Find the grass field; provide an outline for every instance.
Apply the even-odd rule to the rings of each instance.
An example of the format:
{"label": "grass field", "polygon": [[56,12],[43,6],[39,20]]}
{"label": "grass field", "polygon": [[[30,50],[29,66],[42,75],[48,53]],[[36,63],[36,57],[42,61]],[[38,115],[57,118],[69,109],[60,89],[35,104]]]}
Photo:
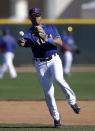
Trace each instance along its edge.
{"label": "grass field", "polygon": [[[35,73],[19,73],[18,76],[19,77],[15,80],[9,80],[8,78],[8,74],[5,74],[4,79],[2,80],[0,80],[0,100],[43,100],[44,98],[43,92],[38,79]],[[95,98],[95,72],[75,72],[77,73],[73,73],[71,77],[65,77],[65,78],[69,84],[75,92],[77,96],[78,100],[94,100]],[[60,89],[55,83],[55,95],[56,99],[65,99],[65,97]]]}
{"label": "grass field", "polygon": [[[9,80],[8,78],[8,74],[5,74],[4,79],[2,80],[0,80],[0,100],[43,100],[44,98],[43,92],[38,79],[35,73],[18,73],[18,78],[15,80]],[[95,72],[74,72],[71,77],[65,77],[65,78],[75,92],[77,96],[78,100],[95,100]],[[60,129],[56,129],[54,128],[50,125],[47,126],[43,125],[24,125],[26,124],[18,125],[20,124],[15,125],[7,124],[9,125],[4,124],[0,124],[0,131],[54,131],[58,130],[63,131],[95,131],[95,125],[90,125],[92,126],[87,125],[81,126],[75,126],[65,125]],[[65,99],[65,97],[61,91],[57,86],[55,82],[55,93],[56,99]]]}

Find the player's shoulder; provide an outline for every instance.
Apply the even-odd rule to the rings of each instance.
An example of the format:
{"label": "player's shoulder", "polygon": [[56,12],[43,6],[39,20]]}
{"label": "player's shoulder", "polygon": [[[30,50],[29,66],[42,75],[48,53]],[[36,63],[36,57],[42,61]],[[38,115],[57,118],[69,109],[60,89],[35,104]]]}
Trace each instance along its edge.
{"label": "player's shoulder", "polygon": [[33,26],[30,26],[28,30],[24,33],[24,38],[27,39],[31,39],[31,35],[33,30]]}

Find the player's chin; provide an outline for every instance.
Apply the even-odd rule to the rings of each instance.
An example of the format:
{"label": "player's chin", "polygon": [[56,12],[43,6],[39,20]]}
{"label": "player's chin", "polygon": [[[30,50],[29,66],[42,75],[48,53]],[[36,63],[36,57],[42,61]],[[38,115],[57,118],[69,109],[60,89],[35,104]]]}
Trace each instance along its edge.
{"label": "player's chin", "polygon": [[36,26],[41,24],[40,20],[36,20],[35,23]]}
{"label": "player's chin", "polygon": [[37,26],[37,24],[38,26],[40,22],[35,19],[30,19],[33,25]]}

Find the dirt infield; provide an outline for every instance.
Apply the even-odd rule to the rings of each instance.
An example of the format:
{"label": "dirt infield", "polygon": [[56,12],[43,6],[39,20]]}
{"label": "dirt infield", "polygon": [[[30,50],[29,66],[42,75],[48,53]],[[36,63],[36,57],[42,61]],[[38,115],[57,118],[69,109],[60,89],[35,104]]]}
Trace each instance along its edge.
{"label": "dirt infield", "polygon": [[[88,65],[76,65],[78,66],[73,65],[71,69],[71,72],[95,72],[95,65],[90,66]],[[17,72],[35,72],[35,67],[32,65],[28,65],[30,66],[26,66],[16,67]]]}
{"label": "dirt infield", "polygon": [[[18,123],[35,124],[53,124],[53,122],[50,116],[46,105],[44,101],[0,101],[0,124],[14,124]],[[62,124],[67,125],[95,125],[95,101],[80,101],[78,102],[81,108],[81,113],[77,115],[78,114],[75,114],[69,106],[66,101],[57,101],[58,108],[61,116]]]}

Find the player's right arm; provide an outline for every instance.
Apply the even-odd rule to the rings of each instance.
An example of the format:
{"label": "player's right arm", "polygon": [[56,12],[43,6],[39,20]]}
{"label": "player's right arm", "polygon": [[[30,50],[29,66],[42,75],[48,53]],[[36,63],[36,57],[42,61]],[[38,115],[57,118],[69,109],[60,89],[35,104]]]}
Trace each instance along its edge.
{"label": "player's right arm", "polygon": [[18,41],[19,46],[24,47],[30,47],[31,40],[30,35],[31,37],[30,32],[28,32],[22,36],[21,35]]}
{"label": "player's right arm", "polygon": [[26,42],[25,43],[25,39],[24,38],[20,38],[18,41],[19,46],[20,46],[24,47]]}

